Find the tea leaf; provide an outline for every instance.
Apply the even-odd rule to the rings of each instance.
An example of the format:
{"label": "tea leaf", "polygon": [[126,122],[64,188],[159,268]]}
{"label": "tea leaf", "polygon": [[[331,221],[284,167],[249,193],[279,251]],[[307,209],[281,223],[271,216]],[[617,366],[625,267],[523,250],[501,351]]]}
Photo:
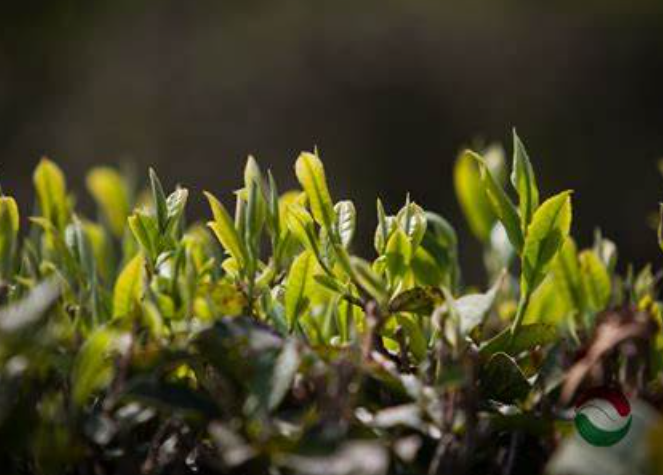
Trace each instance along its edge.
{"label": "tea leaf", "polygon": [[578,256],[582,278],[582,285],[588,309],[595,312],[605,309],[609,303],[611,295],[611,284],[610,277],[606,268],[594,252],[589,250],[583,252]]}
{"label": "tea leaf", "polygon": [[142,255],[136,255],[124,268],[119,275],[114,288],[113,297],[113,317],[118,318],[123,317],[132,313],[137,303],[142,296],[143,288],[143,273],[144,263]]}
{"label": "tea leaf", "polygon": [[318,224],[330,230],[335,220],[335,214],[331,197],[327,185],[323,164],[317,155],[306,152],[302,152],[296,162],[295,169],[297,177],[308,198],[313,217]]}
{"label": "tea leaf", "polygon": [[392,277],[402,277],[407,270],[411,260],[412,254],[412,245],[405,233],[398,227],[388,240],[385,252],[387,267]]}
{"label": "tea leaf", "polygon": [[284,297],[286,316],[290,330],[294,329],[299,316],[308,304],[307,290],[313,278],[314,259],[311,251],[304,251],[295,259],[290,270],[286,284]]}
{"label": "tea leaf", "polygon": [[129,189],[123,177],[115,170],[109,167],[98,167],[91,170],[86,177],[86,185],[91,195],[92,195],[114,235],[119,238],[123,235],[126,223],[130,210]]}
{"label": "tea leaf", "polygon": [[352,201],[339,201],[334,207],[336,218],[336,229],[342,245],[347,248],[351,243],[355,233],[356,223],[356,211]]}
{"label": "tea leaf", "polygon": [[269,393],[268,406],[269,411],[277,408],[287,394],[293,381],[300,364],[300,357],[297,348],[297,344],[295,340],[287,340],[284,346],[276,361],[274,369],[272,374],[271,389]]}
{"label": "tea leaf", "polygon": [[203,192],[207,198],[213,213],[214,221],[209,222],[208,225],[212,230],[227,252],[241,265],[245,262],[246,254],[242,243],[236,230],[232,219],[221,202],[214,197],[211,193]]}
{"label": "tea leaf", "polygon": [[513,186],[519,197],[519,207],[522,229],[526,230],[539,204],[539,193],[534,172],[531,163],[524,146],[514,128],[513,133],[513,162],[511,180]]}
{"label": "tea leaf", "polygon": [[17,204],[13,198],[5,196],[0,196],[0,280],[7,279],[10,275],[14,260],[14,253],[16,246],[16,240],[19,228],[19,214]]}
{"label": "tea leaf", "polygon": [[372,270],[370,265],[365,261],[356,257],[351,257],[351,263],[353,272],[359,286],[379,303],[385,303],[388,298],[388,292],[385,284],[376,273]]}
{"label": "tea leaf", "polygon": [[522,256],[522,271],[521,292],[526,295],[534,291],[544,278],[551,262],[566,239],[569,233],[572,217],[570,191],[565,191],[545,201],[536,212],[528,229]]}
{"label": "tea leaf", "polygon": [[392,233],[396,228],[396,218],[392,216],[386,216],[383,206],[379,198],[377,201],[378,225],[375,232],[374,241],[374,247],[379,254],[384,254],[387,242]]}
{"label": "tea leaf", "polygon": [[65,178],[59,167],[53,162],[46,158],[42,158],[34,173],[33,178],[38,197],[40,209],[43,216],[52,223],[59,230],[63,231],[69,220],[69,204],[67,194]]}
{"label": "tea leaf", "polygon": [[480,388],[485,397],[490,399],[509,404],[525,398],[528,394],[530,389],[530,385],[523,373],[514,360],[505,353],[499,352],[492,355],[481,371],[480,380]]}
{"label": "tea leaf", "polygon": [[479,325],[483,323],[494,304],[499,291],[504,281],[505,273],[503,273],[486,293],[480,294],[471,294],[465,295],[455,300],[455,308],[460,320],[459,325],[461,335],[466,335]]}
{"label": "tea leaf", "polygon": [[397,224],[407,237],[411,244],[413,250],[417,248],[421,242],[426,231],[427,225],[426,215],[422,208],[415,204],[408,202],[399,212],[396,217]]}
{"label": "tea leaf", "polygon": [[455,191],[462,210],[474,235],[482,241],[486,242],[497,218],[493,212],[492,207],[489,201],[482,183],[479,165],[471,152],[465,151],[457,158],[454,168],[454,181]]}
{"label": "tea leaf", "polygon": [[168,207],[166,197],[160,181],[154,169],[150,168],[149,170],[150,184],[152,193],[152,197],[156,211],[157,223],[160,231],[164,232],[167,226],[168,214]]}
{"label": "tea leaf", "polygon": [[113,361],[108,360],[117,343],[118,334],[111,330],[103,327],[98,329],[88,336],[74,362],[72,373],[72,394],[74,402],[78,407],[84,405],[91,394],[107,385],[113,377],[114,369]]}
{"label": "tea leaf", "polygon": [[392,299],[390,303],[390,309],[391,313],[410,312],[426,315],[430,315],[434,309],[444,302],[444,294],[438,289],[434,287],[416,287],[402,292]]}
{"label": "tea leaf", "polygon": [[503,352],[514,356],[524,351],[530,350],[536,347],[554,342],[558,336],[555,327],[549,324],[543,323],[535,323],[527,325],[522,325],[517,333],[512,335],[509,327],[491,339],[481,345],[480,352],[483,358],[498,352]]}
{"label": "tea leaf", "polygon": [[518,212],[515,206],[502,187],[493,176],[484,159],[480,156],[472,152],[468,152],[479,164],[481,177],[485,192],[491,204],[493,211],[504,227],[511,243],[519,254],[522,252],[524,239]]}

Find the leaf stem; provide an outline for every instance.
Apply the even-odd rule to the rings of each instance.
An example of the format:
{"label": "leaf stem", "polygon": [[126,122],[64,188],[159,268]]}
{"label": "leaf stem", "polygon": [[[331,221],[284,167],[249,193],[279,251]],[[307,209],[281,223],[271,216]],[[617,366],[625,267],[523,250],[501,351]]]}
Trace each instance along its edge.
{"label": "leaf stem", "polygon": [[516,313],[513,323],[511,327],[511,333],[510,340],[512,343],[520,329],[530,300],[531,295],[530,291],[525,293],[521,294]]}

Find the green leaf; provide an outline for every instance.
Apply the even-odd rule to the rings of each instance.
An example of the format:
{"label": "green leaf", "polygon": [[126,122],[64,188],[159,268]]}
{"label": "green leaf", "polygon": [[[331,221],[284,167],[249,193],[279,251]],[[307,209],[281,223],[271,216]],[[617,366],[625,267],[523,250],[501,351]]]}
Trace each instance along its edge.
{"label": "green leaf", "polygon": [[94,331],[85,341],[74,362],[72,373],[72,396],[75,404],[80,407],[84,405],[93,393],[109,384],[114,374],[114,364],[110,357],[117,348],[117,341],[120,336],[114,331],[103,327]]}
{"label": "green leaf", "polygon": [[386,216],[381,200],[377,199],[378,224],[374,238],[374,246],[376,250],[380,255],[384,254],[387,242],[392,233],[396,228],[396,218],[392,216]]}
{"label": "green leaf", "polygon": [[491,231],[497,219],[489,201],[482,183],[479,165],[471,152],[465,151],[457,158],[454,168],[454,183],[456,195],[462,210],[474,235],[483,242],[487,242]]}
{"label": "green leaf", "polygon": [[418,361],[422,361],[426,358],[427,350],[428,349],[426,339],[420,326],[413,316],[409,315],[400,314],[395,316],[399,325],[404,329],[408,348]]}
{"label": "green leaf", "polygon": [[460,320],[459,325],[460,333],[464,336],[469,334],[473,329],[482,324],[492,308],[494,304],[499,291],[503,283],[506,274],[504,272],[486,293],[465,295],[455,300],[455,310]]}
{"label": "green leaf", "polygon": [[130,210],[130,206],[129,189],[123,177],[115,170],[109,167],[99,167],[91,169],[86,178],[86,183],[88,190],[97,204],[106,222],[115,236],[119,238],[123,235]]}
{"label": "green leaf", "polygon": [[390,313],[410,312],[430,316],[434,309],[444,302],[444,295],[438,288],[432,287],[416,287],[402,292],[393,298],[390,304]]}
{"label": "green leaf", "polygon": [[174,192],[169,195],[166,201],[167,215],[167,221],[165,233],[172,234],[174,230],[176,230],[180,224],[184,214],[184,212],[188,198],[188,190],[184,188],[178,187]]}
{"label": "green leaf", "polygon": [[530,350],[536,347],[554,342],[558,337],[557,332],[554,326],[543,323],[535,323],[527,325],[522,325],[516,334],[512,335],[509,327],[482,345],[480,349],[480,356],[487,357],[498,352],[503,352],[514,356],[524,351]]}
{"label": "green leaf", "polygon": [[415,203],[412,203],[408,201],[406,204],[399,212],[396,217],[397,224],[407,237],[413,250],[417,248],[421,242],[426,231],[427,225],[426,215],[422,208]]}
{"label": "green leaf", "polygon": [[290,330],[294,329],[298,319],[308,304],[308,299],[307,290],[310,290],[310,286],[312,281],[315,262],[312,253],[306,249],[296,258],[291,267],[286,284],[285,289],[284,301],[286,316]]}
{"label": "green leaf", "polygon": [[405,232],[398,228],[397,228],[388,240],[385,253],[387,267],[392,277],[402,277],[406,272],[410,263],[412,255],[412,245]]}
{"label": "green leaf", "polygon": [[287,226],[290,231],[295,237],[305,248],[318,255],[318,245],[315,233],[315,228],[313,219],[307,210],[303,206],[296,204],[292,204],[288,207],[287,220]]}
{"label": "green leaf", "polygon": [[268,406],[269,410],[273,410],[277,408],[287,394],[293,382],[300,363],[300,358],[296,340],[292,339],[286,341],[281,352],[277,358],[272,374],[270,393],[269,391]]}
{"label": "green leaf", "polygon": [[486,364],[481,368],[479,385],[481,392],[485,398],[495,400],[503,403],[510,404],[526,398],[530,390],[530,385],[522,371],[511,357],[504,353],[499,352],[492,355]]}
{"label": "green leaf", "polygon": [[157,222],[160,231],[163,232],[166,230],[168,218],[168,209],[166,197],[160,181],[154,169],[150,168],[149,171],[150,184],[152,193],[152,197],[156,211]]}
{"label": "green leaf", "polygon": [[524,239],[519,214],[515,206],[502,187],[493,175],[490,169],[483,158],[474,152],[468,152],[479,164],[483,186],[494,213],[497,217],[504,227],[511,243],[519,254],[522,252]]}
{"label": "green leaf", "polygon": [[0,196],[0,279],[5,279],[9,278],[14,261],[14,255],[16,248],[16,240],[19,228],[19,214],[17,204],[13,198],[5,196]]}
{"label": "green leaf", "polygon": [[64,175],[58,166],[47,158],[43,158],[35,170],[33,178],[38,197],[40,209],[43,216],[52,223],[58,230],[63,231],[69,221],[70,212]]}
{"label": "green leaf", "polygon": [[296,162],[295,169],[297,177],[308,198],[313,217],[318,224],[330,230],[335,220],[335,214],[332,201],[327,184],[323,164],[317,155],[306,152],[302,152]]}
{"label": "green leaf", "polygon": [[555,285],[559,292],[557,298],[561,298],[567,303],[569,307],[579,310],[584,309],[584,294],[582,288],[581,273],[578,258],[576,245],[573,239],[569,237],[562,246],[552,264],[551,271],[554,277]]}
{"label": "green leaf", "polygon": [[267,212],[267,204],[264,196],[262,175],[258,165],[253,156],[249,156],[245,168],[244,172],[246,208],[245,225],[245,243],[248,249],[250,247],[256,253],[262,229],[265,223]]}
{"label": "green leaf", "polygon": [[142,256],[138,254],[130,261],[126,265],[119,275],[114,287],[113,298],[113,318],[119,318],[128,315],[134,310],[135,306],[142,296],[143,290],[143,277],[144,261]]}
{"label": "green leaf", "polygon": [[526,230],[539,204],[539,193],[534,172],[530,160],[523,144],[514,129],[513,132],[513,164],[512,169],[511,182],[519,197],[519,207],[522,230]]}
{"label": "green leaf", "polygon": [[612,291],[610,276],[605,266],[594,252],[589,249],[580,253],[578,257],[580,265],[582,280],[582,286],[586,300],[588,310],[595,312],[605,309],[609,304]]}
{"label": "green leaf", "polygon": [[355,234],[356,224],[356,210],[352,201],[339,201],[334,207],[336,218],[336,230],[342,245],[347,248],[349,247]]}
{"label": "green leaf", "polygon": [[388,297],[388,293],[386,283],[375,273],[367,262],[360,258],[356,257],[351,257],[351,264],[353,273],[358,285],[369,295],[373,298],[380,304],[386,304]]}
{"label": "green leaf", "polygon": [[246,255],[243,244],[240,239],[232,219],[223,204],[210,193],[204,192],[208,200],[214,216],[214,221],[209,222],[208,225],[212,230],[224,248],[230,255],[240,266],[244,264]]}
{"label": "green leaf", "polygon": [[542,281],[545,276],[551,262],[565,241],[569,234],[572,216],[570,191],[565,191],[546,200],[535,213],[527,231],[526,239],[522,255],[522,268],[521,291],[524,295],[530,295]]}
{"label": "green leaf", "polygon": [[426,286],[438,286],[444,282],[445,278],[445,274],[444,269],[431,253],[421,246],[415,251],[411,261],[411,266],[417,281],[419,283]]}
{"label": "green leaf", "polygon": [[134,237],[151,263],[155,262],[160,251],[160,235],[157,222],[155,218],[137,210],[133,215],[128,218],[128,223]]}

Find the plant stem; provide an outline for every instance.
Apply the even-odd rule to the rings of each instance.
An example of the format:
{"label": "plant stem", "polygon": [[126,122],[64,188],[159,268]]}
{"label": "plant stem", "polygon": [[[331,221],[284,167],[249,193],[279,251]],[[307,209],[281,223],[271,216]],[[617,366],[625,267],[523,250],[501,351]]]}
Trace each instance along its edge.
{"label": "plant stem", "polygon": [[513,323],[511,327],[511,342],[515,338],[521,327],[531,296],[530,292],[527,292],[523,294],[522,293],[519,301],[515,317]]}

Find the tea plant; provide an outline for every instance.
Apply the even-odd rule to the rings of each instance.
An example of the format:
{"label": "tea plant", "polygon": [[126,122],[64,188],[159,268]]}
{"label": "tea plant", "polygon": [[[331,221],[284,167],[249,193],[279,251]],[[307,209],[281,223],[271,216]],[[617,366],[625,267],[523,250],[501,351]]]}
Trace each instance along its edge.
{"label": "tea plant", "polygon": [[[454,167],[454,186],[471,230],[483,244],[489,289],[475,289],[463,283],[454,228],[439,214],[422,208],[407,196],[400,210],[386,210],[379,198],[372,260],[352,253],[357,217],[353,202],[333,199],[318,151],[299,155],[294,168],[301,190],[279,191],[273,177],[249,157],[232,214],[213,193],[205,192],[212,215],[207,226],[186,222],[187,189],[180,187],[168,193],[152,169],[147,190],[141,191],[113,168],[95,168],[87,175],[87,187],[99,208],[96,222],[77,213],[62,170],[44,158],[33,173],[37,200],[32,217],[7,194],[0,197],[0,460],[3,473],[119,473],[420,474],[501,473],[598,473],[592,451],[572,446],[571,404],[582,389],[600,384],[619,385],[627,395],[660,407],[663,369],[659,278],[650,268],[618,274],[616,246],[598,233],[591,248],[579,250],[571,235],[572,192],[563,191],[547,196],[539,191],[534,168],[522,142],[514,132],[513,161],[508,181],[502,149],[461,152]],[[641,458],[622,458],[614,463],[621,474],[656,468],[657,426],[652,415],[653,435],[638,438],[646,454]]]}

